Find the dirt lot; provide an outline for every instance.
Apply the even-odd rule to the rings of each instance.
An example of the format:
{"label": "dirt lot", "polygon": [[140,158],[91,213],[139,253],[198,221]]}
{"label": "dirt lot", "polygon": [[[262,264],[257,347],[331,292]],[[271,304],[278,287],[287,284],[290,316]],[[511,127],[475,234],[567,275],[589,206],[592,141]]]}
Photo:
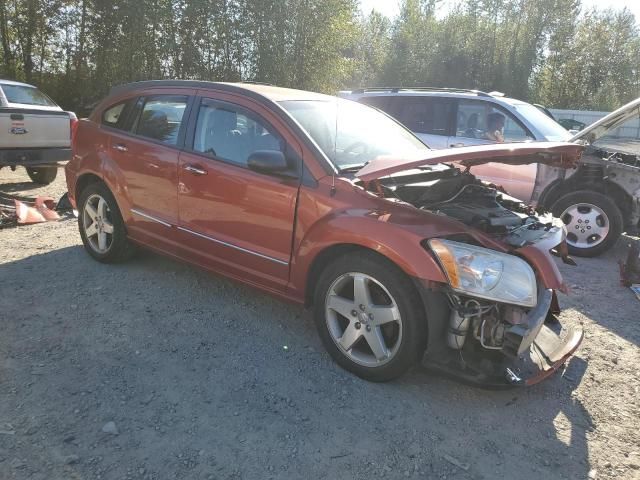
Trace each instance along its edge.
{"label": "dirt lot", "polygon": [[[369,384],[339,369],[324,352],[308,315],[299,307],[284,304],[250,288],[146,252],[126,265],[101,266],[83,252],[74,218],[59,222],[0,231],[0,479],[209,479],[326,478],[533,479],[640,478],[640,386],[639,374],[640,303],[631,292],[619,286],[617,263],[627,249],[624,241],[601,259],[579,259],[579,267],[561,267],[574,291],[571,296],[562,298],[564,322],[583,324],[587,334],[583,345],[564,373],[528,390],[483,391],[429,375],[418,368],[398,381],[386,384]],[[49,187],[36,189],[23,172],[13,172],[0,170],[0,191],[30,195],[48,193],[57,198],[65,191],[62,177]]]}

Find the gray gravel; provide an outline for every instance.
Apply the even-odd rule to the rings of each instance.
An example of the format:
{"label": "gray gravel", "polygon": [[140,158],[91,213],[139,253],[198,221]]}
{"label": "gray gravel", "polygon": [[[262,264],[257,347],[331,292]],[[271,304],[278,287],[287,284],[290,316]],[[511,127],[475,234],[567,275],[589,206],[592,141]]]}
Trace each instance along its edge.
{"label": "gray gravel", "polygon": [[[125,265],[105,266],[90,259],[81,246],[74,219],[0,231],[0,479],[264,479],[273,478],[584,479],[589,478],[640,479],[639,369],[640,301],[619,285],[617,260],[624,257],[625,241],[600,259],[578,259],[578,268],[560,266],[574,292],[562,298],[564,322],[585,325],[586,340],[566,371],[531,389],[486,392],[430,375],[417,368],[398,381],[385,384],[366,383],[335,366],[323,350],[308,314],[302,308],[282,303],[252,289],[154,254],[144,253]],[[0,170],[0,190],[30,195],[48,193],[57,198],[66,190],[61,177],[52,185],[38,190],[23,173]]]}

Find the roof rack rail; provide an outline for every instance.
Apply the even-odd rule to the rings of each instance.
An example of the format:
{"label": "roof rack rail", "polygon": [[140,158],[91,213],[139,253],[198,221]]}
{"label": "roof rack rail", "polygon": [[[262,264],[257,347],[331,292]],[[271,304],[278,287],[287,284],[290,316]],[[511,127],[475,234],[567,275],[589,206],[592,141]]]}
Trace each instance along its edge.
{"label": "roof rack rail", "polygon": [[462,93],[471,93],[485,97],[491,97],[492,95],[483,91],[475,89],[454,88],[432,87],[368,87],[364,88],[358,88],[351,91],[351,93],[358,94],[367,92],[384,91],[389,91],[392,93],[397,93],[401,91],[430,91],[439,92]]}
{"label": "roof rack rail", "polygon": [[256,81],[244,80],[240,80],[239,83],[243,83],[250,84],[258,85],[273,86],[273,84],[265,82]]}

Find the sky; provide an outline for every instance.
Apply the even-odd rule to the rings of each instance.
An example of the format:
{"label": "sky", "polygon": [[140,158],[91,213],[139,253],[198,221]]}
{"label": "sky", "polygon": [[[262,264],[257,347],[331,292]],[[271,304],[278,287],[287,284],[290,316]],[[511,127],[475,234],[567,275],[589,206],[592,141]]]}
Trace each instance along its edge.
{"label": "sky", "polygon": [[[389,17],[393,17],[398,14],[399,8],[400,0],[360,0],[362,12],[368,12],[372,9],[376,9],[381,13]],[[636,21],[640,23],[640,0],[607,0],[604,6],[615,9],[621,9],[626,6],[636,16]],[[582,0],[582,3],[585,8],[590,8],[594,6],[599,7],[603,6],[602,0]],[[446,0],[446,3],[455,3],[451,0]]]}

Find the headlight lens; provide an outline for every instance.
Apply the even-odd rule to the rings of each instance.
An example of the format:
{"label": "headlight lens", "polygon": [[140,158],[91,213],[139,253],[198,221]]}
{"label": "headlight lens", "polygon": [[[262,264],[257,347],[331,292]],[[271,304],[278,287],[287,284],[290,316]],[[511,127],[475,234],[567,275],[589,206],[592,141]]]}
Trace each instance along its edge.
{"label": "headlight lens", "polygon": [[535,274],[532,268],[523,260],[515,256],[501,253],[488,249],[448,240],[440,239],[430,239],[428,243],[446,274],[451,287],[455,291],[490,300],[529,307],[534,307],[537,302],[537,291]]}

